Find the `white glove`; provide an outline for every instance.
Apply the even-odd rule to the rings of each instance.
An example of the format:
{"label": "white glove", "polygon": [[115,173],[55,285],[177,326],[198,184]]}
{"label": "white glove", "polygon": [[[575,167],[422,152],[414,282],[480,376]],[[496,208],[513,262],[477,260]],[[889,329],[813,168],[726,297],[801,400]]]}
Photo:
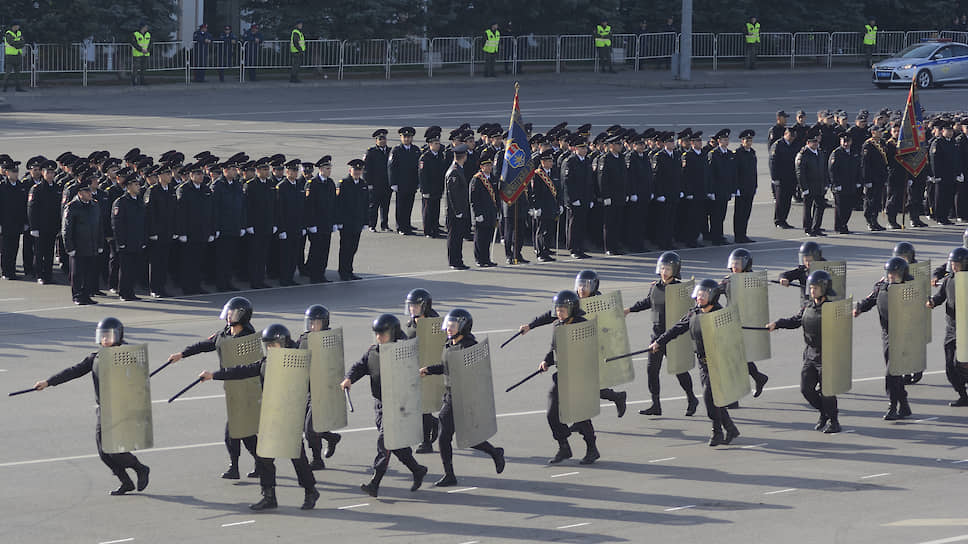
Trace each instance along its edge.
{"label": "white glove", "polygon": [[430,194],[428,193],[421,193],[421,196],[426,199],[428,199],[430,198]]}
{"label": "white glove", "polygon": [[589,208],[591,209],[594,208],[594,202],[590,202],[589,204]]}
{"label": "white glove", "polygon": [[802,190],[801,194],[804,196],[808,196],[809,194],[809,190]]}
{"label": "white glove", "polygon": [[272,231],[273,234],[275,234],[279,231],[278,230],[277,226],[273,226]]}
{"label": "white glove", "polygon": [[75,256],[76,252],[75,250],[71,250],[73,251],[68,251],[68,255],[71,257]]}
{"label": "white glove", "polygon": [[855,186],[856,188],[860,188],[863,186],[860,184],[856,184]]}
{"label": "white glove", "polygon": [[141,247],[142,251],[144,248],[145,250],[147,246],[145,245],[147,244],[143,244]]}
{"label": "white glove", "polygon": [[2,234],[2,226],[0,226],[0,234]]}
{"label": "white glove", "polygon": [[301,229],[301,236],[302,236],[306,235],[306,229]]}
{"label": "white glove", "polygon": [[607,206],[611,206],[612,202],[611,198],[605,198],[603,201],[604,205]]}
{"label": "white glove", "polygon": [[30,233],[31,236],[35,238],[39,238],[40,234],[39,230],[31,230]]}
{"label": "white glove", "polygon": [[22,232],[28,232],[30,229],[29,224],[25,224]]}
{"label": "white glove", "polygon": [[571,203],[571,206],[576,207],[577,207],[581,206],[581,202],[580,200],[576,200]]}
{"label": "white glove", "polygon": [[187,243],[188,239],[187,235],[179,235],[178,237],[178,241],[182,243]]}
{"label": "white glove", "polygon": [[736,191],[734,196],[739,197],[741,196],[741,192],[738,190]]}
{"label": "white glove", "polygon": [[770,182],[774,185],[780,185],[780,181],[775,179]]}
{"label": "white glove", "polygon": [[332,232],[337,232],[341,227],[341,225],[333,225],[332,230]]}
{"label": "white glove", "polygon": [[244,237],[245,236],[247,232],[246,229],[242,228],[244,229],[240,229],[240,237]]}
{"label": "white glove", "polygon": [[[216,239],[220,237],[220,231],[216,231],[215,235],[214,236]],[[210,241],[212,241],[211,239]]]}
{"label": "white glove", "polygon": [[559,215],[563,213],[564,211],[564,207],[560,205],[559,206],[559,212],[558,210]]}
{"label": "white glove", "polygon": [[650,193],[649,200],[655,199],[654,198],[654,194]]}
{"label": "white glove", "polygon": [[627,204],[630,200],[630,198],[627,194],[625,197],[625,201]]}
{"label": "white glove", "polygon": [[397,192],[398,191],[398,187],[397,185],[393,185],[390,187],[393,192]]}
{"label": "white glove", "polygon": [[873,184],[872,183],[868,183],[864,185],[864,187],[869,189],[872,188]]}
{"label": "white glove", "polygon": [[638,200],[638,196],[635,194],[634,194],[630,196],[629,199],[632,202],[637,202]]}
{"label": "white glove", "polygon": [[909,187],[913,186],[914,181],[910,179],[909,179],[907,183],[908,188]]}
{"label": "white glove", "polygon": [[833,192],[837,193],[842,191],[842,186],[833,186],[832,189]]}
{"label": "white glove", "polygon": [[666,200],[665,196],[660,196],[656,198],[656,202],[657,201],[661,203],[664,203]]}
{"label": "white glove", "polygon": [[278,239],[281,240],[286,240],[287,238],[287,233],[285,232],[280,232],[278,235]]}
{"label": "white glove", "polygon": [[244,230],[249,234],[254,235],[254,227],[248,227]]}
{"label": "white glove", "polygon": [[528,215],[534,218],[535,216],[536,218],[536,209],[529,209],[527,213],[528,213]]}
{"label": "white glove", "polygon": [[104,250],[103,248],[98,248],[98,254],[102,254]]}
{"label": "white glove", "polygon": [[179,239],[179,235],[175,234],[172,235],[172,240],[177,240]]}
{"label": "white glove", "polygon": [[475,219],[475,220],[477,223],[481,223],[484,221],[484,217],[482,216],[477,216]]}
{"label": "white glove", "polygon": [[535,212],[535,217],[539,219],[542,214],[542,210],[540,209],[536,209]]}
{"label": "white glove", "polygon": [[214,235],[209,235],[207,239],[207,240],[209,243],[213,242],[216,238],[216,236]]}
{"label": "white glove", "polygon": [[688,200],[692,200],[694,199],[694,195],[690,195],[692,194],[685,196],[685,199]]}
{"label": "white glove", "polygon": [[125,249],[126,247],[126,245],[119,245],[119,249]]}
{"label": "white glove", "polygon": [[157,241],[159,238],[159,236],[157,235],[152,235],[147,238],[152,241]]}
{"label": "white glove", "polygon": [[680,197],[680,199],[684,197],[684,192],[680,192],[679,199]]}
{"label": "white glove", "polygon": [[308,228],[308,232],[312,234],[314,234],[318,232],[318,228],[315,226],[311,226]]}
{"label": "white glove", "polygon": [[457,219],[461,219],[463,218],[463,214],[461,213],[457,214],[455,214],[455,218]]}
{"label": "white glove", "polygon": [[964,174],[958,174],[960,175],[956,176],[956,181],[959,182],[964,182]]}
{"label": "white glove", "polygon": [[708,200],[715,200],[715,194],[713,193],[707,193],[706,197],[707,197]]}

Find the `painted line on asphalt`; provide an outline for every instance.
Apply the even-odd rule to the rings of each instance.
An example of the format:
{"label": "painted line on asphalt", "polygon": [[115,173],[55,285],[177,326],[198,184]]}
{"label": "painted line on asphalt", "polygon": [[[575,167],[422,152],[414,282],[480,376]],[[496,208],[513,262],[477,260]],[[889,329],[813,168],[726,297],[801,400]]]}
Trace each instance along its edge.
{"label": "painted line on asphalt", "polygon": [[663,458],[659,459],[649,460],[648,463],[655,463],[673,460],[677,458],[675,457],[669,457],[667,458]]}
{"label": "painted line on asphalt", "polygon": [[668,512],[669,512],[687,509],[694,508],[697,506],[695,505],[687,505],[683,506],[670,508],[668,508],[663,511]]}
{"label": "painted line on asphalt", "polygon": [[968,459],[964,459],[962,460],[954,461],[951,463],[956,464],[964,463],[968,462]]}
{"label": "painted line on asphalt", "polygon": [[743,446],[742,445],[741,449],[748,449],[761,447],[766,445],[769,443],[758,443],[758,444]]}
{"label": "painted line on asphalt", "polygon": [[562,526],[556,527],[556,529],[567,529],[585,526],[592,524],[589,522],[584,522],[582,523],[573,524]]}
{"label": "painted line on asphalt", "polygon": [[0,302],[6,302],[19,301],[26,300],[23,298],[6,298],[4,299],[0,299]]}
{"label": "painted line on asphalt", "polygon": [[968,526],[968,519],[964,518],[915,518],[883,524],[882,526],[909,527],[917,527]]}
{"label": "painted line on asphalt", "polygon": [[238,526],[242,525],[253,524],[255,523],[255,520],[248,520],[244,521],[231,523],[223,524],[220,526],[224,528],[227,527]]}
{"label": "painted line on asphalt", "polygon": [[135,540],[135,538],[131,537],[128,538],[101,542],[98,544],[117,544],[126,542],[130,542]]}
{"label": "painted line on asphalt", "polygon": [[361,504],[350,505],[346,506],[338,507],[339,510],[351,509],[368,506],[371,504],[369,503],[359,503]]}
{"label": "painted line on asphalt", "polygon": [[553,478],[565,477],[568,476],[575,475],[579,474],[579,471],[575,471],[573,472],[563,473],[551,475],[550,477]]}
{"label": "painted line on asphalt", "polygon": [[843,432],[847,433],[855,433],[856,431],[852,429],[853,430],[847,430]]}
{"label": "painted line on asphalt", "polygon": [[936,540],[921,542],[917,544],[948,544],[956,542],[962,542],[968,540],[968,534],[963,535],[952,537]]}
{"label": "painted line on asphalt", "polygon": [[930,421],[937,420],[940,418],[936,416],[935,417],[931,417],[917,420],[914,421],[914,423],[918,423]]}
{"label": "painted line on asphalt", "polygon": [[458,544],[479,544],[480,541],[475,540],[473,541],[468,541],[460,543]]}
{"label": "painted line on asphalt", "polygon": [[860,479],[868,479],[886,476],[890,475],[892,473],[880,473],[876,474],[870,475],[860,477]]}
{"label": "painted line on asphalt", "polygon": [[452,490],[447,491],[447,493],[457,493],[474,490],[478,489],[478,487],[467,487],[469,488],[464,488],[460,489]]}
{"label": "painted line on asphalt", "polygon": [[795,488],[789,488],[785,489],[768,492],[765,492],[764,495],[771,495],[785,493],[792,492],[798,490]]}
{"label": "painted line on asphalt", "polygon": [[5,369],[0,369],[0,372],[7,372],[7,370]]}

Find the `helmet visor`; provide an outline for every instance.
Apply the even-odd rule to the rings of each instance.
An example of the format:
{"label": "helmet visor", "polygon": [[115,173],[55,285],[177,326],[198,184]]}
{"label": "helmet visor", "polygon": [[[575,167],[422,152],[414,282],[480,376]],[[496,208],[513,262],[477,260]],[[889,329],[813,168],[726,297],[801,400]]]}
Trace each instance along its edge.
{"label": "helmet visor", "polygon": [[220,315],[220,319],[226,321],[231,324],[239,323],[243,315],[244,311],[243,309],[231,309],[226,306],[223,309]]}
{"label": "helmet visor", "polygon": [[96,331],[96,344],[103,346],[113,346],[120,343],[120,334],[118,330],[114,328],[98,328]]}
{"label": "helmet visor", "polygon": [[595,289],[595,285],[596,281],[592,279],[576,279],[575,284],[575,291],[580,295],[585,294],[583,295],[588,296],[593,293]]}

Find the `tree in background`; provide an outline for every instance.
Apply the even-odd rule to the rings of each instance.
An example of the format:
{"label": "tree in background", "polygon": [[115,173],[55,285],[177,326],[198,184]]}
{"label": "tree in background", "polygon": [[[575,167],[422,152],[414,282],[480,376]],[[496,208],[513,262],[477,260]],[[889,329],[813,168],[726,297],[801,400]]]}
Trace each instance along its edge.
{"label": "tree in background", "polygon": [[176,28],[175,13],[177,6],[176,0],[21,0],[4,0],[3,27],[8,28],[10,20],[16,19],[23,22],[24,36],[28,43],[65,43],[80,42],[92,37],[99,42],[126,42],[141,20],[148,23],[154,41],[164,41]]}

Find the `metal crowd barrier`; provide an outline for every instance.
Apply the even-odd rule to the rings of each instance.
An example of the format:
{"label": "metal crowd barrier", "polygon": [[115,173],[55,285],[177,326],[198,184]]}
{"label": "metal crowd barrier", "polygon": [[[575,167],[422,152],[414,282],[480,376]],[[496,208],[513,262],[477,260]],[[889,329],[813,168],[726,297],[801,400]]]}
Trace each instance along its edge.
{"label": "metal crowd barrier", "polygon": [[635,70],[638,71],[641,66],[641,60],[657,59],[657,67],[662,65],[658,62],[666,58],[671,59],[676,53],[678,49],[679,39],[679,34],[672,32],[666,32],[664,33],[648,33],[639,35],[637,41],[637,52],[635,56]]}
{"label": "metal crowd barrier", "polygon": [[817,65],[822,64],[829,66],[830,42],[830,35],[825,32],[798,32],[793,35],[793,51],[791,65],[793,68],[798,60],[803,60],[814,59]]}
{"label": "metal crowd barrier", "polygon": [[933,39],[939,37],[940,33],[936,30],[931,30],[927,31],[909,31],[905,33],[905,46],[914,44],[926,39]]}
{"label": "metal crowd barrier", "polygon": [[469,37],[442,37],[431,39],[431,60],[429,64],[428,73],[429,77],[433,77],[433,71],[438,68],[442,69],[449,66],[456,66],[465,65],[469,66],[470,75],[473,75],[474,67],[474,39]]}
{"label": "metal crowd barrier", "polygon": [[341,63],[339,69],[339,79],[343,79],[346,67],[354,68],[379,67],[384,68],[385,76],[389,80],[390,67],[389,62],[389,41],[380,39],[371,39],[356,41],[342,41]]}
{"label": "metal crowd barrier", "polygon": [[561,63],[568,62],[594,62],[597,71],[597,55],[593,36],[589,35],[563,35],[559,37],[557,65],[556,72],[561,72]]}
{"label": "metal crowd barrier", "polygon": [[557,72],[558,46],[558,35],[537,35],[531,34],[524,36],[520,36],[515,39],[517,40],[516,49],[517,57],[516,62],[523,68],[526,63],[545,63],[554,66]]}
{"label": "metal crowd barrier", "polygon": [[302,66],[304,68],[309,68],[317,70],[330,69],[339,70],[341,55],[341,42],[338,40],[307,40],[305,43],[306,51]]}
{"label": "metal crowd barrier", "polygon": [[240,82],[243,76],[242,69],[242,54],[238,40],[233,40],[228,42],[214,41],[207,43],[191,42],[191,46],[186,50],[186,62],[189,70],[205,72],[209,70],[216,70],[222,79],[226,70],[237,71],[237,76]]}
{"label": "metal crowd barrier", "polygon": [[427,63],[427,59],[430,46],[430,40],[426,38],[415,38],[403,38],[393,39],[389,41],[389,55],[387,73],[387,80],[390,76],[390,67],[399,66],[397,67],[414,66],[425,67]]}

